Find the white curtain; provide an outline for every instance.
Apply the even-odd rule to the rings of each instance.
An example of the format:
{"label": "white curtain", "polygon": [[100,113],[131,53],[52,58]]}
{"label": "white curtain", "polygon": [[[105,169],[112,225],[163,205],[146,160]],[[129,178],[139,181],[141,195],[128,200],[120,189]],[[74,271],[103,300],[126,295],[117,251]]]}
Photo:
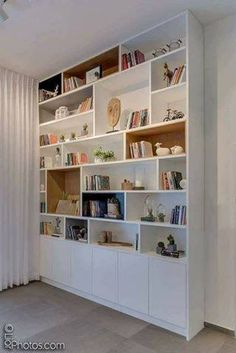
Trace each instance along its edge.
{"label": "white curtain", "polygon": [[33,79],[17,73],[1,68],[0,69],[0,291],[14,285],[26,284],[31,280],[38,279],[39,239],[39,179],[38,134],[37,91],[37,81]]}

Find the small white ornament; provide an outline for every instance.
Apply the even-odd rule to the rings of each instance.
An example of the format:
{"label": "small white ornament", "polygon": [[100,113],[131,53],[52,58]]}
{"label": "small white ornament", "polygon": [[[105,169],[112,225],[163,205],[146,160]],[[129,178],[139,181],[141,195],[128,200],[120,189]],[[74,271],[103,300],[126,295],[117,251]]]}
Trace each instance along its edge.
{"label": "small white ornament", "polygon": [[171,153],[174,155],[178,155],[183,153],[184,151],[183,147],[181,146],[174,146],[169,149],[171,149]]}
{"label": "small white ornament", "polygon": [[165,156],[170,154],[170,149],[168,148],[163,148],[161,147],[162,143],[158,143],[158,141],[155,145],[156,149],[156,152],[157,156]]}

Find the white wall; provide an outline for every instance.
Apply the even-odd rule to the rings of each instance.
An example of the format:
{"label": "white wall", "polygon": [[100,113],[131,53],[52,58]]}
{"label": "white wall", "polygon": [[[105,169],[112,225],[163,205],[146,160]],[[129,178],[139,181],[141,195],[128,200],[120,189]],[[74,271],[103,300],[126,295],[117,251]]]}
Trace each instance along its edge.
{"label": "white wall", "polygon": [[234,259],[236,255],[235,239],[236,197],[235,189],[236,179],[236,64],[236,16],[229,16],[206,27],[205,32],[205,148],[206,152],[205,161],[205,233],[206,241],[205,246],[206,264],[205,321],[224,327],[235,330],[236,308],[235,292],[236,270]]}

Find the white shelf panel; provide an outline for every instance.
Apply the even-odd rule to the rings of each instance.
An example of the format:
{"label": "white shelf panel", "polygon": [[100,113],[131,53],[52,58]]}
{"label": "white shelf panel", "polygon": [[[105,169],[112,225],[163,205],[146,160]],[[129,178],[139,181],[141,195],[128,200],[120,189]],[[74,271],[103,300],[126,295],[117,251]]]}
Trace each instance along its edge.
{"label": "white shelf panel", "polygon": [[158,222],[148,222],[142,221],[138,221],[136,222],[142,225],[147,225],[151,226],[167,228],[182,229],[186,229],[187,226],[185,225],[180,225],[168,223],[162,222],[164,223]]}
{"label": "white shelf panel", "polygon": [[45,131],[49,132],[57,130],[58,131],[62,131],[69,128],[73,128],[77,127],[78,123],[80,120],[89,119],[93,117],[93,109],[85,112],[71,115],[61,119],[53,120],[40,124],[40,133],[42,133]]}
{"label": "white shelf panel", "polygon": [[148,251],[150,252],[142,252],[143,255],[154,257],[158,259],[158,260],[171,262],[178,263],[182,263],[186,264],[187,262],[187,257],[185,256],[181,256],[183,257],[176,258],[165,256],[160,255],[153,251]]}
{"label": "white shelf panel", "polygon": [[132,246],[133,247],[123,246],[109,246],[97,244],[96,242],[93,242],[89,244],[93,246],[93,247],[97,247],[103,249],[111,250],[120,252],[137,253],[139,252]]}
{"label": "white shelf panel", "polygon": [[151,190],[145,189],[143,190],[86,190],[81,192],[84,193],[99,193],[97,194],[106,193],[134,193],[132,194],[139,193],[164,193],[169,194],[180,193],[184,193],[187,191],[185,190]]}
{"label": "white shelf panel", "polygon": [[181,82],[183,83],[173,85],[171,86],[155,90],[151,92],[152,96],[155,95],[161,95],[163,99],[167,102],[171,101],[175,101],[184,99],[186,92],[186,82]]}

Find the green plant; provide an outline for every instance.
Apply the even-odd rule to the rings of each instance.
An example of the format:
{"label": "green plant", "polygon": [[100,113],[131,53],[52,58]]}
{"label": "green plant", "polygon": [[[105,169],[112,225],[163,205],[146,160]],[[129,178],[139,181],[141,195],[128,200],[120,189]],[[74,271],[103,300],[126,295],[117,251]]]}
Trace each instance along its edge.
{"label": "green plant", "polygon": [[95,157],[105,161],[109,159],[113,159],[115,156],[114,152],[109,150],[108,151],[104,151],[101,146],[100,146],[96,148],[93,153]]}

